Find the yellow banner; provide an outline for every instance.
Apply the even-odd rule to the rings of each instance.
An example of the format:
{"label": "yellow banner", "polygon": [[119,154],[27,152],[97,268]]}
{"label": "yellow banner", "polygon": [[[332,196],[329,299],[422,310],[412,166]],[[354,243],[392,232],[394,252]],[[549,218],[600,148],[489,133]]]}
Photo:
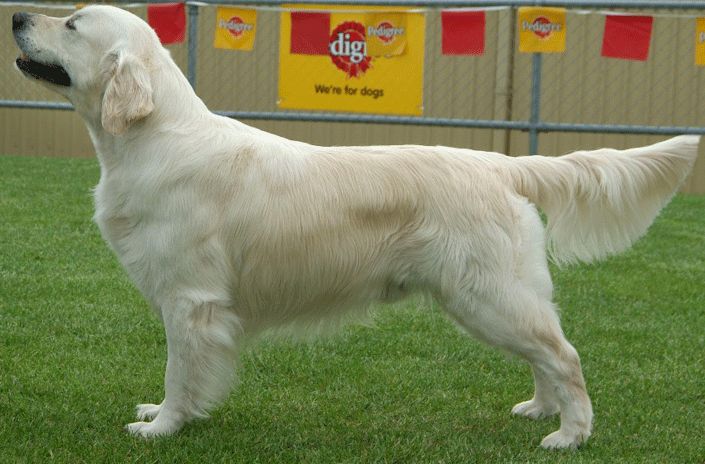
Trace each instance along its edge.
{"label": "yellow banner", "polygon": [[705,18],[697,18],[696,21],[695,48],[695,59],[696,65],[701,66],[705,66]]}
{"label": "yellow banner", "polygon": [[564,52],[566,45],[566,10],[562,8],[526,7],[521,7],[518,11],[519,48],[520,52],[531,53],[543,53]]}
{"label": "yellow banner", "polygon": [[[297,23],[292,29],[292,13],[282,12],[280,24],[279,97],[278,104],[279,108],[387,114],[420,115],[423,110],[423,80],[425,25],[425,16],[421,13],[407,13],[403,8],[305,5],[288,6],[298,11],[317,12],[330,17],[328,37],[320,34],[308,36],[305,28]],[[319,55],[291,53],[292,40],[296,42],[295,51],[300,40],[316,40],[313,49],[324,51]],[[302,36],[292,37],[292,30]],[[323,20],[317,24],[328,24]]]}
{"label": "yellow banner", "polygon": [[215,48],[249,51],[253,49],[256,31],[256,10],[222,7],[218,7],[216,14],[216,24],[213,44]]}

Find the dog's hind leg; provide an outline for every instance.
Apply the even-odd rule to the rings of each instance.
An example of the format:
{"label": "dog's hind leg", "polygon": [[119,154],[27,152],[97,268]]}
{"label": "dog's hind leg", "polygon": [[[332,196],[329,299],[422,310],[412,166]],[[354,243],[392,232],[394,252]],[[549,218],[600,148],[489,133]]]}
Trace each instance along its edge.
{"label": "dog's hind leg", "polygon": [[585,385],[577,352],[566,339],[560,327],[555,310],[550,302],[538,300],[535,295],[525,294],[515,300],[513,307],[479,298],[456,298],[445,305],[448,311],[461,326],[481,340],[522,357],[531,364],[536,382],[534,399],[515,406],[512,412],[536,418],[553,414],[560,410],[561,418],[560,429],[544,438],[541,445],[546,448],[575,448],[584,442],[591,434],[592,409]]}
{"label": "dog's hind leg", "polygon": [[[578,354],[564,336],[552,298],[552,285],[546,259],[542,223],[533,205],[516,203],[513,224],[500,231],[483,235],[487,245],[481,250],[489,250],[483,255],[475,255],[473,260],[460,260],[461,253],[449,253],[456,261],[446,263],[445,268],[447,278],[441,286],[440,296],[446,310],[462,327],[483,341],[520,356],[531,364],[535,380],[535,394],[531,400],[518,404],[513,408],[512,413],[535,418],[551,415],[561,411],[561,428],[543,439],[542,446],[549,448],[564,448],[577,447],[590,436],[592,421],[592,407],[586,391]],[[477,253],[480,246],[472,248]]]}
{"label": "dog's hind leg", "polygon": [[552,416],[560,412],[560,406],[555,397],[555,393],[554,388],[550,381],[543,372],[532,365],[535,387],[534,395],[532,399],[516,404],[512,409],[512,414],[528,417],[532,419],[539,419]]}
{"label": "dog's hind leg", "polygon": [[241,331],[238,319],[230,310],[211,303],[201,303],[195,304],[186,300],[180,300],[162,311],[166,333],[168,353],[165,381],[165,397],[160,405],[139,405],[137,411],[139,420],[153,418],[152,422],[136,422],[126,426],[130,433],[147,437],[169,435],[179,430],[185,423],[194,418],[207,417],[208,410],[220,403],[229,392],[233,380],[238,342]]}

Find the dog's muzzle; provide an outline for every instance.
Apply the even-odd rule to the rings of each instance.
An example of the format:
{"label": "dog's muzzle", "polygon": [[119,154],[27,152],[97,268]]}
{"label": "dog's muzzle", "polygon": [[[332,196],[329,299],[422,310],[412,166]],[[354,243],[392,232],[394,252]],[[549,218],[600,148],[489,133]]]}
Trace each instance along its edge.
{"label": "dog's muzzle", "polygon": [[14,34],[24,29],[29,22],[30,16],[29,14],[23,12],[19,12],[12,15],[12,28]]}
{"label": "dog's muzzle", "polygon": [[61,86],[71,86],[71,79],[68,73],[60,64],[54,63],[47,63],[33,60],[25,51],[23,45],[25,41],[24,36],[28,28],[32,26],[32,15],[23,12],[19,12],[12,15],[12,24],[13,34],[16,42],[22,51],[21,55],[15,61],[17,68],[25,74],[37,79],[45,81],[49,83]]}

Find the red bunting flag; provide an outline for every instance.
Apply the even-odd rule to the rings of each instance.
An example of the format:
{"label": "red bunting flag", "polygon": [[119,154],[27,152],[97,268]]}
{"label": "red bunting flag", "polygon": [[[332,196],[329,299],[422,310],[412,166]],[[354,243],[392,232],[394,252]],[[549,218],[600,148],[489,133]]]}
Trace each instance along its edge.
{"label": "red bunting flag", "polygon": [[653,23],[653,17],[649,16],[615,15],[607,15],[605,18],[605,24],[602,47],[602,56],[607,57],[641,61],[646,61],[648,57]]}
{"label": "red bunting flag", "polygon": [[294,54],[313,55],[329,55],[330,28],[330,13],[306,12],[291,12],[291,30],[290,53]]}
{"label": "red bunting flag", "polygon": [[186,20],[184,3],[165,3],[163,4],[152,4],[147,6],[147,17],[149,25],[154,29],[162,44],[171,44],[184,42],[186,26]]}
{"label": "red bunting flag", "polygon": [[485,12],[474,10],[443,10],[441,14],[442,38],[442,54],[447,55],[483,55],[485,46]]}

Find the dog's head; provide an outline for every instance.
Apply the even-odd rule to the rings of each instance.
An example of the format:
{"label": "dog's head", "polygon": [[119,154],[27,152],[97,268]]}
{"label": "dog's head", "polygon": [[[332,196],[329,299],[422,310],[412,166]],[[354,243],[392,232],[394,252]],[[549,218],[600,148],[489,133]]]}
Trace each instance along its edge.
{"label": "dog's head", "polygon": [[98,121],[107,132],[116,135],[125,133],[132,124],[148,116],[154,108],[150,71],[155,65],[155,51],[163,50],[153,30],[140,18],[122,9],[106,6],[90,6],[75,12],[72,16],[57,18],[37,14],[19,13],[13,15],[13,34],[22,54],[16,60],[16,67],[25,75],[38,81],[69,99],[85,117]]}

